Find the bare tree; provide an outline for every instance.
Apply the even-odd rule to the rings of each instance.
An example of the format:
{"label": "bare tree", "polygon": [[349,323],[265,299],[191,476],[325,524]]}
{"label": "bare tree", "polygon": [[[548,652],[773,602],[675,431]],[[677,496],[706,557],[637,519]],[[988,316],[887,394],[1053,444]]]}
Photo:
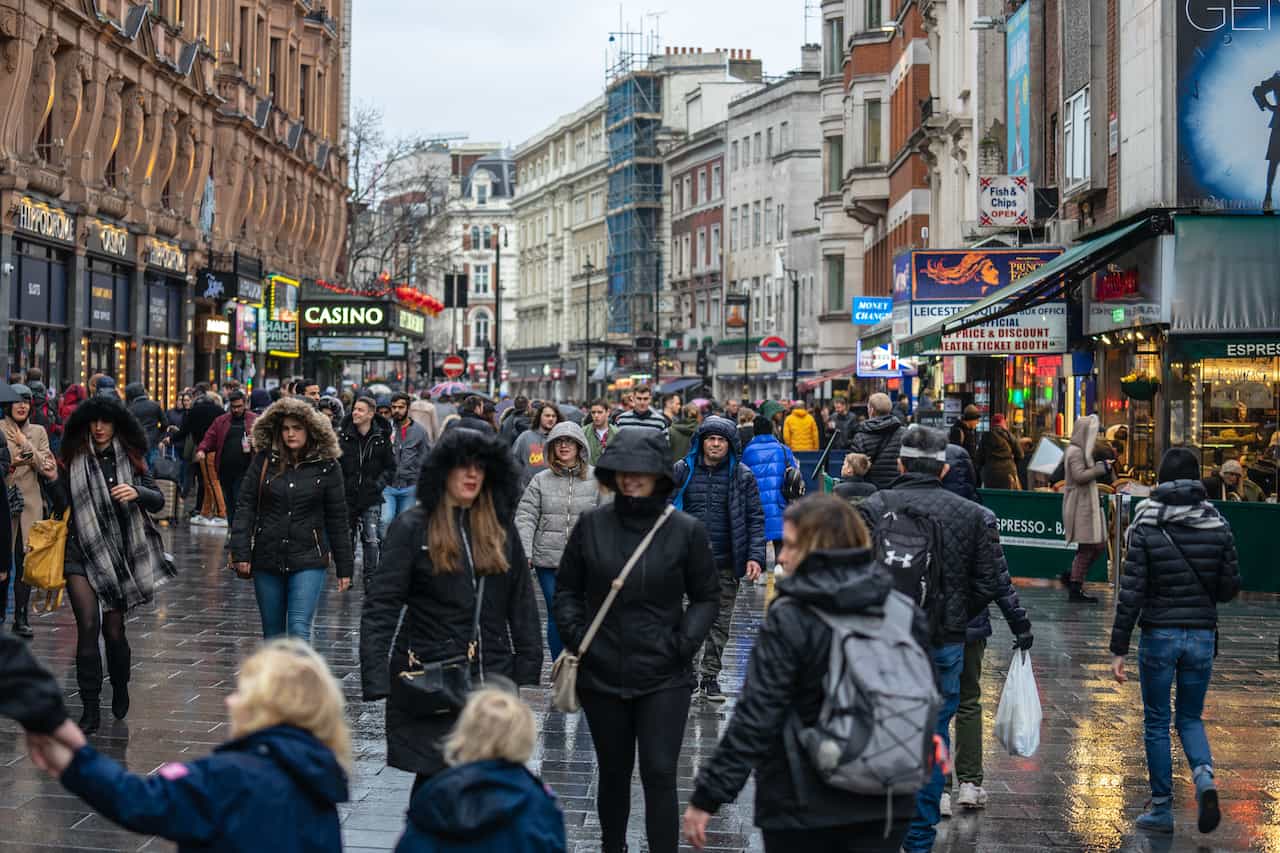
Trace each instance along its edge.
{"label": "bare tree", "polygon": [[388,273],[394,281],[407,282],[424,290],[433,273],[446,268],[445,252],[447,224],[446,209],[450,176],[450,157],[448,148],[419,137],[390,138],[384,130],[381,111],[365,103],[355,108],[349,131],[350,150],[349,169],[351,215],[348,220],[345,272],[348,288],[375,291],[385,286],[378,283],[382,273]]}

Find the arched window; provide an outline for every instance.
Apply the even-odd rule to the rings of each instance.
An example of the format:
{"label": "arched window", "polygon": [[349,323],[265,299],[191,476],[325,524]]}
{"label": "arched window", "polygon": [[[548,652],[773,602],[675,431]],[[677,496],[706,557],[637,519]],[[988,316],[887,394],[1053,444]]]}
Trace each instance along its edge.
{"label": "arched window", "polygon": [[485,310],[479,310],[473,314],[471,322],[471,338],[472,346],[480,346],[491,345],[490,334],[490,329],[491,319],[489,313]]}
{"label": "arched window", "polygon": [[491,238],[492,234],[492,230],[490,226],[485,226],[483,229],[483,243],[481,244],[481,248],[488,250],[492,248],[492,242]]}
{"label": "arched window", "polygon": [[481,234],[479,226],[471,226],[471,241],[473,250],[478,250],[482,248],[480,241],[480,234]]}

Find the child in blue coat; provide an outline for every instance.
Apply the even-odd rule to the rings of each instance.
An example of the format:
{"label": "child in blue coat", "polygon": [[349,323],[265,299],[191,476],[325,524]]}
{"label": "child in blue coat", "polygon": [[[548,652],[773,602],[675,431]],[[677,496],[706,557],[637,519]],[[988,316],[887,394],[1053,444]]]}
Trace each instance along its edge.
{"label": "child in blue coat", "polygon": [[566,843],[563,814],[551,791],[525,767],[535,743],[534,715],[515,693],[491,687],[472,693],[445,745],[444,756],[451,768],[433,777],[414,794],[410,807],[408,824],[395,853],[565,853]]}
{"label": "child in blue coat", "polygon": [[342,693],[322,658],[303,641],[279,640],[268,644],[244,662],[236,691],[227,698],[233,738],[206,757],[185,764],[169,763],[145,777],[130,773],[116,761],[96,752],[73,725],[60,728],[51,737],[30,736],[33,760],[107,818],[132,831],[157,835],[178,843],[178,851],[232,851],[267,850],[273,853],[316,853],[343,849],[336,804],[348,800],[347,774],[350,766],[350,739]]}

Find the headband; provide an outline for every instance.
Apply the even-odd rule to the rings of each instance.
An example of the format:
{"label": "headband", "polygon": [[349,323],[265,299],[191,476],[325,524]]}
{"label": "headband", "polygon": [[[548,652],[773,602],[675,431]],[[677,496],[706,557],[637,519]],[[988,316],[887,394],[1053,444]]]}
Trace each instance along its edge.
{"label": "headband", "polygon": [[916,448],[903,446],[899,449],[899,458],[919,458],[932,459],[944,462],[946,461],[946,453],[945,448],[937,452],[930,452]]}

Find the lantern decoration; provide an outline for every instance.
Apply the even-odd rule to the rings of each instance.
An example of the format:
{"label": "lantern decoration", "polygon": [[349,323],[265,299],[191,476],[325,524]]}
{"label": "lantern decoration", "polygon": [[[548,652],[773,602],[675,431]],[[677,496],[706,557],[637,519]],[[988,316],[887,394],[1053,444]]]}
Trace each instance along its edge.
{"label": "lantern decoration", "polygon": [[402,303],[419,310],[433,317],[438,316],[444,309],[444,305],[437,299],[431,295],[406,285],[400,285],[394,288],[395,297]]}

